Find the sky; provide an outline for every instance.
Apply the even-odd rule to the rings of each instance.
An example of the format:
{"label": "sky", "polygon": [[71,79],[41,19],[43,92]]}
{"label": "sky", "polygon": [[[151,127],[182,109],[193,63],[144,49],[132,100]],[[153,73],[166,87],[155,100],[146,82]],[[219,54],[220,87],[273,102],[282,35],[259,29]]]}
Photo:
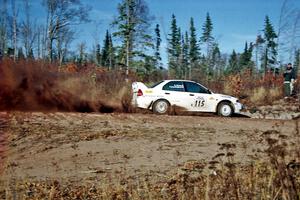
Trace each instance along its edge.
{"label": "sky", "polygon": [[[210,14],[213,25],[213,35],[219,44],[221,52],[230,54],[234,48],[238,52],[242,51],[246,42],[253,42],[264,26],[264,19],[267,14],[277,32],[280,14],[280,10],[284,0],[145,0],[148,4],[151,13],[155,18],[153,21],[153,26],[160,23],[162,39],[162,49],[161,53],[163,58],[163,62],[166,63],[167,58],[165,49],[167,45],[166,37],[170,31],[171,14],[175,14],[178,25],[184,31],[189,29],[189,18],[193,16],[198,38],[200,38],[202,32],[202,28],[207,12]],[[91,6],[90,18],[91,22],[76,27],[76,34],[77,38],[72,45],[74,47],[81,42],[85,42],[90,51],[97,40],[102,45],[105,33],[107,29],[113,32],[111,25],[112,20],[117,16],[117,6],[122,0],[81,0],[83,4]],[[31,0],[32,12],[35,18],[43,23],[46,16],[40,0]],[[18,0],[20,5],[22,0]],[[300,4],[300,0],[295,1]]]}

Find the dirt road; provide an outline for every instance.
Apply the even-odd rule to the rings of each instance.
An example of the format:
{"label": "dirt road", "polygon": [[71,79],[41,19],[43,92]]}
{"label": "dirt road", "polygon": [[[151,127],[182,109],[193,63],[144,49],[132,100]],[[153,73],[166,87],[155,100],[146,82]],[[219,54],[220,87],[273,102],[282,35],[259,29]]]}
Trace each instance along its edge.
{"label": "dirt road", "polygon": [[5,159],[2,175],[0,179],[2,186],[12,180],[32,180],[36,181],[50,179],[65,181],[75,181],[79,183],[98,181],[113,181],[125,176],[133,179],[149,175],[156,180],[169,175],[185,163],[193,160],[207,162],[211,161],[215,155],[222,153],[233,152],[235,161],[243,163],[250,162],[257,158],[263,158],[265,146],[264,136],[272,131],[293,140],[295,132],[295,120],[269,120],[241,118],[224,118],[212,116],[161,116],[150,114],[91,114],[69,113],[32,113],[12,112],[7,114],[2,112],[1,116],[9,116],[9,125],[6,129],[6,150],[1,154]]}

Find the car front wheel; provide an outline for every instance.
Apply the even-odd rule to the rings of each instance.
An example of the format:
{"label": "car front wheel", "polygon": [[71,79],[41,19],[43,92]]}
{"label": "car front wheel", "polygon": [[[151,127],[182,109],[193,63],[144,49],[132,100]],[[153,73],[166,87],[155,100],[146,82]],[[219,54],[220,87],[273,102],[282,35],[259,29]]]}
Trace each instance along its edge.
{"label": "car front wheel", "polygon": [[166,114],[168,112],[169,108],[169,103],[165,100],[159,100],[155,102],[153,106],[153,112],[159,114]]}
{"label": "car front wheel", "polygon": [[231,116],[233,113],[233,109],[231,105],[229,104],[231,103],[223,102],[218,106],[218,113],[220,116],[227,117]]}

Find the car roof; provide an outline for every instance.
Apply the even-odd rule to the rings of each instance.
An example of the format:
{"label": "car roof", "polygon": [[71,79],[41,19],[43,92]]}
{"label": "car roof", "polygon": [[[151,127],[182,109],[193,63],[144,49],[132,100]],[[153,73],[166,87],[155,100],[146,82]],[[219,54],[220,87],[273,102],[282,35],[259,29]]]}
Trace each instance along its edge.
{"label": "car roof", "polygon": [[169,80],[165,80],[161,83],[167,82],[174,81],[190,82],[194,83],[199,84],[203,87],[207,89],[209,89],[200,83],[195,81],[190,80],[178,79],[171,79]]}
{"label": "car roof", "polygon": [[172,81],[179,81],[188,82],[192,82],[197,83],[197,82],[189,80],[179,79],[166,79],[168,80],[163,80],[159,82],[150,88],[153,88],[157,86],[159,86],[163,84],[165,84]]}
{"label": "car roof", "polygon": [[196,82],[191,80],[177,79],[169,79],[167,80],[163,80],[165,81],[169,81],[167,82],[172,81],[181,81],[192,82]]}

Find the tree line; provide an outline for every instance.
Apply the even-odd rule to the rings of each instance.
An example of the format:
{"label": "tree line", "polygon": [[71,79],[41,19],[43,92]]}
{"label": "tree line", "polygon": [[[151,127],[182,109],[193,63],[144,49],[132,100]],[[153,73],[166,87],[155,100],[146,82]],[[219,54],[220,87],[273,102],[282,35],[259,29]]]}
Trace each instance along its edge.
{"label": "tree line", "polygon": [[[282,65],[278,56],[282,46],[289,46],[284,43],[282,38],[287,37],[286,30],[291,20],[295,27],[300,20],[300,11],[296,10],[298,14],[294,19],[283,16],[289,7],[288,0],[284,1],[281,12],[279,32],[276,32],[269,17],[265,16],[263,30],[257,36],[256,41],[246,41],[243,52],[237,52],[233,49],[231,54],[222,52],[213,34],[214,26],[210,13],[207,13],[200,31],[195,25],[195,20],[192,16],[189,21],[189,30],[183,30],[178,25],[175,13],[171,17],[166,41],[167,45],[166,49],[162,49],[161,25],[153,23],[154,19],[145,0],[120,0],[117,9],[117,14],[111,24],[111,32],[107,30],[102,43],[97,43],[91,52],[87,52],[87,45],[83,42],[78,44],[76,53],[72,52],[70,46],[76,37],[76,26],[90,22],[89,13],[92,9],[78,0],[42,0],[41,4],[46,14],[46,23],[40,24],[33,20],[32,11],[29,0],[22,0],[23,13],[22,18],[14,0],[1,0],[0,23],[0,56],[8,56],[15,60],[22,59],[41,59],[61,65],[71,61],[83,65],[89,62],[94,63],[98,66],[105,67],[109,70],[119,68],[124,69],[127,73],[132,70],[145,76],[164,70],[161,52],[166,51],[169,78],[199,79],[206,80],[215,79],[227,74],[239,73],[245,70],[262,74],[269,71],[276,72]],[[294,26],[292,38],[289,34],[290,53],[290,62],[294,62],[295,66],[299,65],[300,46],[294,45],[298,37],[297,30]]]}

